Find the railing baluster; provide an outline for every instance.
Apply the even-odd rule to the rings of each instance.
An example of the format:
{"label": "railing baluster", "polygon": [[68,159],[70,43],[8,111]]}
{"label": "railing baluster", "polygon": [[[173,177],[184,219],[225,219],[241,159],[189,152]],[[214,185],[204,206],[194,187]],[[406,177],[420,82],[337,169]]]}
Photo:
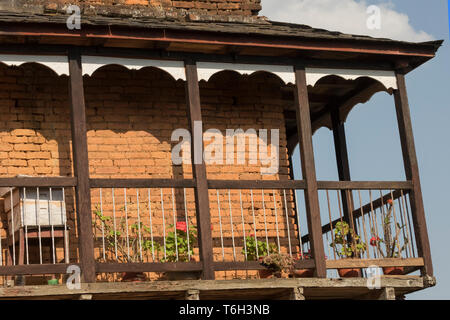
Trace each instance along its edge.
{"label": "railing baluster", "polygon": [[[328,211],[329,220],[330,224],[331,236],[333,246],[335,245],[334,234],[331,212],[331,207],[330,202],[329,191],[327,188],[326,192]],[[333,248],[333,255],[335,260],[337,259],[335,250]]]}
{"label": "railing baluster", "polygon": [[184,204],[185,214],[186,230],[187,236],[186,234],[187,240],[188,259],[190,261],[191,261],[190,244],[190,235],[189,226],[188,213],[186,195],[186,188],[183,188]]}
{"label": "railing baluster", "polygon": [[155,262],[155,258],[154,243],[153,228],[152,221],[152,217],[151,198],[151,190],[152,189],[148,188],[148,200],[149,216],[150,234],[151,239],[152,253],[152,261]]}
{"label": "railing baluster", "polygon": [[[106,255],[105,236],[105,223],[102,219],[101,223],[102,222],[101,226],[102,228],[102,238],[103,260],[106,261]],[[100,210],[102,218],[104,216],[103,207],[102,188],[100,188]]]}
{"label": "railing baluster", "polygon": [[51,208],[53,199],[52,194],[52,189],[50,186],[49,191],[49,200],[48,204],[49,216],[49,222],[51,226],[51,234],[52,248],[52,252],[53,264],[57,263],[56,262],[55,244],[54,229],[53,218],[51,212]]}
{"label": "railing baluster", "polygon": [[40,264],[43,264],[42,251],[42,243],[41,234],[40,215],[40,191],[38,186],[37,188],[36,205],[37,203],[36,213],[36,217],[38,229],[39,247],[39,256]]}
{"label": "railing baluster", "polygon": [[220,196],[218,188],[216,191],[217,193],[218,212],[219,218],[219,225],[221,242],[222,256],[223,261],[225,261],[224,243],[223,238],[223,233],[222,224],[221,213]]}
{"label": "railing baluster", "polygon": [[142,235],[141,228],[140,209],[140,204],[139,193],[139,189],[136,189],[137,203],[137,211],[138,229],[138,236],[140,259],[141,263],[143,261],[142,246]]}
{"label": "railing baluster", "polygon": [[246,262],[248,260],[247,251],[246,234],[245,227],[245,223],[243,211],[242,196],[242,191],[243,190],[239,189],[239,197],[240,203],[241,217],[243,234],[244,244],[243,242],[244,248],[244,252]]}
{"label": "railing baluster", "polygon": [[127,197],[127,192],[125,187],[124,189],[124,204],[125,216],[126,234],[127,253],[127,258],[129,262],[130,259],[130,250],[129,231],[128,216]]}
{"label": "railing baluster", "polygon": [[[26,260],[27,266],[29,263],[29,252],[28,233],[28,226],[25,222],[25,205],[22,205],[22,222],[25,226],[25,240],[26,256]],[[26,203],[27,199],[26,193],[26,189],[24,186],[23,190],[24,196],[24,203]]]}
{"label": "railing baluster", "polygon": [[300,247],[301,259],[304,260],[304,252],[302,236],[301,230],[300,217],[300,209],[298,203],[298,198],[299,197],[295,196],[296,214],[298,226],[298,234]]}
{"label": "railing baluster", "polygon": [[[13,188],[10,188],[10,203],[11,209],[10,207],[11,213],[11,221],[12,231],[12,235],[13,249],[12,247],[13,255],[12,259],[13,261],[13,265],[16,265],[16,260],[15,241],[15,229],[14,212],[13,193]],[[1,238],[0,241],[1,243]]]}
{"label": "railing baluster", "polygon": [[229,207],[230,221],[232,240],[233,254],[233,258],[235,262],[236,260],[236,256],[235,243],[234,232],[233,219],[231,202],[231,198],[230,189],[228,189],[228,199]]}
{"label": "railing baluster", "polygon": [[163,226],[163,235],[164,253],[164,258],[166,261],[167,257],[166,242],[166,237],[165,220],[165,216],[164,203],[163,194],[163,190],[164,189],[160,188],[161,198],[162,220]]}
{"label": "railing baluster", "polygon": [[405,200],[403,190],[400,190],[401,194],[400,199],[402,207],[402,212],[404,216],[404,222],[406,227],[408,240],[408,245],[410,256],[413,257],[415,256],[412,244],[413,239],[412,238],[411,230],[411,226],[409,222],[409,218],[406,211]]}
{"label": "railing baluster", "polygon": [[264,189],[262,189],[262,198],[263,214],[264,220],[265,234],[267,249],[267,253],[269,253],[269,246],[268,233],[267,226],[266,213],[265,202],[265,198]]}
{"label": "railing baluster", "polygon": [[286,221],[287,229],[288,243],[289,253],[291,257],[293,256],[292,251],[292,247],[290,235],[290,228],[288,212],[287,205],[286,193],[286,189],[283,189],[284,202]]}
{"label": "railing baluster", "polygon": [[276,199],[275,190],[273,190],[273,194],[274,208],[275,216],[276,228],[277,242],[278,248],[278,252],[281,253],[281,249],[279,233],[278,218],[277,210]]}
{"label": "railing baluster", "polygon": [[[361,194],[361,190],[358,190],[359,201],[360,205],[362,223],[363,227],[363,231],[365,239],[366,247],[366,254],[367,258],[370,258],[369,241],[366,230],[366,226],[365,217],[362,207],[363,209]],[[361,230],[361,228],[358,229]]]}
{"label": "railing baluster", "polygon": [[178,244],[177,233],[177,225],[176,227],[177,221],[176,210],[175,205],[174,188],[171,189],[172,203],[173,218],[174,236],[175,241],[176,259],[177,263],[179,260]]}
{"label": "railing baluster", "polygon": [[115,188],[112,188],[112,194],[113,212],[113,221],[114,235],[115,253],[116,260],[118,260],[118,256],[117,235],[116,214],[115,199]]}
{"label": "railing baluster", "polygon": [[254,231],[254,235],[256,246],[255,245],[256,252],[256,256],[258,260],[259,258],[259,252],[258,247],[257,232],[256,221],[254,208],[254,204],[253,189],[250,189],[251,197],[252,213],[253,219]]}

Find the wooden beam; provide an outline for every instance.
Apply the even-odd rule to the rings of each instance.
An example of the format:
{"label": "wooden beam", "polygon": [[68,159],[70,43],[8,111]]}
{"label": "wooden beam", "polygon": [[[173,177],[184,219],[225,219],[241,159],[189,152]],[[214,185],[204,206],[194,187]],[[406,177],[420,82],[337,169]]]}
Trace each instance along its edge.
{"label": "wooden beam", "polygon": [[395,90],[394,94],[396,110],[402,149],[406,178],[412,182],[413,188],[410,194],[413,223],[415,231],[416,241],[419,256],[423,257],[425,262],[424,266],[422,270],[422,275],[433,276],[433,270],[430,245],[429,240],[423,202],[419,172],[414,139],[409,105],[406,88],[405,75],[397,73],[397,78],[398,90]]}
{"label": "wooden beam", "polygon": [[409,190],[413,188],[413,185],[411,181],[317,181],[319,190],[340,190],[344,189],[353,190],[385,190],[396,189]]}
{"label": "wooden beam", "polygon": [[272,181],[254,180],[208,180],[208,187],[211,189],[289,189],[294,190],[305,189],[306,183],[302,180],[286,180],[282,181],[276,180]]}
{"label": "wooden beam", "polygon": [[14,178],[0,178],[0,187],[73,187],[77,185],[77,179],[73,177],[16,177]]}
{"label": "wooden beam", "polygon": [[[341,120],[339,114],[339,109],[334,109],[331,113],[336,159],[339,179],[341,181],[351,181],[350,169],[345,130],[345,125]],[[351,190],[341,190],[343,217],[344,221],[348,223],[350,227],[356,234],[358,233],[357,228],[353,215],[354,204]]]}
{"label": "wooden beam", "polygon": [[201,260],[203,264],[203,273],[202,278],[205,280],[211,280],[215,278],[213,266],[213,251],[211,227],[211,221],[209,197],[206,170],[206,166],[203,159],[203,152],[201,152],[201,159],[197,159],[196,154],[202,150],[197,150],[196,138],[201,141],[201,146],[203,146],[203,132],[195,133],[196,122],[202,125],[202,120],[200,96],[198,80],[197,67],[194,61],[189,60],[185,63],[186,73],[186,96],[188,108],[188,115],[191,132],[191,151],[193,170],[193,175],[196,182],[195,190],[195,194],[199,248]]}
{"label": "wooden beam", "polygon": [[37,264],[33,265],[31,264],[29,265],[2,266],[0,266],[0,275],[8,276],[23,275],[33,275],[54,274],[67,274],[67,268],[71,265],[79,265],[77,264]]}
{"label": "wooden beam", "polygon": [[193,188],[195,185],[195,180],[191,179],[90,179],[90,184],[91,188]]}
{"label": "wooden beam", "polygon": [[95,282],[96,277],[95,272],[94,245],[92,225],[91,200],[90,196],[89,173],[86,120],[83,81],[81,61],[81,56],[78,48],[72,48],[69,53],[69,70],[70,74],[69,81],[69,88],[71,112],[71,124],[74,167],[74,172],[78,182],[76,189],[76,202],[78,234],[80,255],[80,261],[83,281],[88,283]]}
{"label": "wooden beam", "polygon": [[297,127],[299,139],[301,160],[303,177],[306,183],[305,198],[306,211],[307,215],[308,228],[311,238],[311,248],[315,263],[315,274],[317,277],[326,278],[325,254],[321,228],[322,228],[320,214],[315,166],[312,139],[310,112],[306,79],[305,67],[296,67],[295,72],[296,79],[295,98],[295,103],[297,115]]}

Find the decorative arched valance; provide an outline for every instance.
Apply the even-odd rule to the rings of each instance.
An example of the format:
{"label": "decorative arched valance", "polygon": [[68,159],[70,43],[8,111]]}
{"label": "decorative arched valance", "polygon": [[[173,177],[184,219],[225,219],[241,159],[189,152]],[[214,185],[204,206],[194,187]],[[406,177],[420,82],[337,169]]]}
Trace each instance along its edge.
{"label": "decorative arched valance", "polygon": [[91,76],[98,69],[104,66],[109,65],[120,65],[125,67],[131,70],[137,70],[141,69],[145,67],[154,67],[163,70],[169,74],[176,80],[180,79],[186,81],[186,76],[185,71],[184,62],[180,61],[160,60],[138,59],[122,58],[99,56],[82,56],[82,64],[83,74]]}
{"label": "decorative arched valance", "polygon": [[320,79],[330,75],[334,75],[342,78],[346,80],[355,80],[362,77],[368,77],[376,80],[384,85],[387,90],[392,89],[398,89],[396,76],[394,71],[376,70],[367,70],[345,69],[334,69],[312,68],[306,68],[307,86],[314,86]]}
{"label": "decorative arched valance", "polygon": [[224,63],[206,62],[198,62],[197,64],[198,74],[198,78],[200,82],[202,80],[207,81],[215,74],[222,71],[228,70],[237,72],[242,75],[250,75],[256,72],[262,72],[260,71],[271,73],[277,76],[286,84],[295,84],[295,77],[294,70],[293,66],[269,65],[245,64]]}
{"label": "decorative arched valance", "polygon": [[54,71],[58,76],[65,75],[69,75],[69,69],[68,60],[67,56],[45,55],[22,55],[4,54],[0,54],[0,62],[5,64],[9,66],[19,66],[26,63],[35,63],[43,65]]}

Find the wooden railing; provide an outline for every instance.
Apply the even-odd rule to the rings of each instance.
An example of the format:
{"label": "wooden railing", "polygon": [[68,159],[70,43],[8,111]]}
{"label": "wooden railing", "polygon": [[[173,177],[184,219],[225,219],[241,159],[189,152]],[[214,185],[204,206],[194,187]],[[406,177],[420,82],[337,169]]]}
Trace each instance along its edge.
{"label": "wooden railing", "polygon": [[[169,234],[178,235],[177,228],[197,228],[197,210],[194,192],[195,180],[147,179],[90,179],[94,242],[95,272],[99,274],[130,272],[151,272],[160,273],[173,271],[200,272],[205,268],[199,252],[201,233],[186,242],[189,248],[188,258],[180,252],[167,252]],[[318,181],[322,220],[328,216],[327,223],[323,223],[322,230],[327,269],[381,267],[404,267],[405,274],[423,267],[424,259],[420,256],[416,246],[416,231],[409,196],[412,187],[410,182],[342,182]],[[296,268],[315,269],[315,259],[306,259],[310,250],[310,235],[300,221],[306,217],[308,211],[302,205],[303,197],[298,195],[305,190],[305,181],[236,181],[208,180],[210,205],[209,209],[213,228],[211,238],[202,240],[210,242],[213,258],[211,268],[215,271],[259,270],[264,269],[257,260],[263,253],[252,257],[247,247],[249,242],[260,243],[276,252],[285,253],[297,259]],[[7,276],[42,274],[65,274],[69,265],[80,265],[79,234],[75,225],[70,228],[70,252],[68,258],[50,259],[30,262],[31,247],[21,248],[20,254],[25,256],[20,260],[18,252],[21,243],[3,235],[0,275]],[[77,186],[75,178],[2,178],[0,185],[12,195],[15,189],[50,188],[72,189],[69,202],[74,202],[73,187]],[[337,228],[341,222],[349,223],[364,246],[363,253],[343,259],[333,251]],[[397,256],[382,256],[379,251],[384,249],[371,245],[371,239],[385,239],[382,233],[383,221],[390,211],[392,234],[396,235]],[[114,236],[133,238],[134,244],[117,252],[106,234],[110,233],[114,225]],[[68,220],[77,221],[72,203],[72,209],[67,210]],[[48,231],[46,238],[51,239],[50,252],[55,240]],[[127,224],[126,229],[119,229],[120,219]],[[5,221],[2,228],[8,227],[12,221]],[[42,247],[34,247],[42,257]],[[25,230],[25,239],[30,232],[37,230]],[[187,238],[189,230],[181,233]],[[126,251],[135,258],[126,257]],[[352,210],[344,212],[344,206]],[[159,251],[155,258],[156,245]],[[9,245],[7,253],[4,248]],[[16,259],[11,257],[13,251]]]}

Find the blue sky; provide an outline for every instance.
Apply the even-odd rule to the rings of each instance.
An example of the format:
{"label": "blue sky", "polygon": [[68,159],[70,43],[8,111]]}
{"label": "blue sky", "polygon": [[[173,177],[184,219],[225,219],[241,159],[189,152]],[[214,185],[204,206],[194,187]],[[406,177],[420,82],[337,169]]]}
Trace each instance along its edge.
{"label": "blue sky", "polygon": [[[410,299],[450,299],[450,251],[449,247],[450,221],[450,211],[447,202],[450,197],[450,132],[450,90],[449,86],[450,64],[449,28],[447,0],[400,0],[386,1],[330,0],[263,0],[263,14],[274,20],[281,20],[308,24],[309,19],[319,21],[313,27],[326,27],[349,32],[353,25],[345,24],[346,16],[350,10],[359,10],[358,5],[379,4],[385,7],[385,28],[380,30],[390,37],[419,41],[428,38],[446,40],[436,58],[407,75],[407,85],[424,199],[437,285],[438,286],[409,296]],[[351,113],[346,124],[352,180],[404,180],[404,173],[393,98],[385,93],[378,93],[366,104],[357,106]],[[327,129],[321,129],[314,135],[314,145],[318,179],[325,180],[337,179],[337,174],[331,132]],[[326,20],[317,19],[325,9],[324,4],[329,8],[331,3],[338,3],[349,6],[345,8],[335,7],[335,14],[325,12]],[[317,7],[301,14],[297,14],[302,2]],[[354,33],[365,33],[359,24],[354,18]],[[298,162],[294,165],[299,168]]]}

